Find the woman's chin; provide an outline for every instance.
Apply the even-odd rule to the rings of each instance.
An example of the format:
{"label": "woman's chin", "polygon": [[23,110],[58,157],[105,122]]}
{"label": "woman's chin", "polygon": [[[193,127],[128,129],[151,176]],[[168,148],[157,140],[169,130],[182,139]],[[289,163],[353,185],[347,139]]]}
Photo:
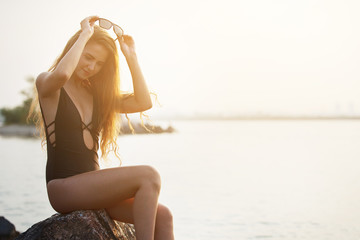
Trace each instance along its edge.
{"label": "woman's chin", "polygon": [[89,78],[86,76],[84,75],[86,74],[76,73],[76,79],[81,81],[87,79]]}

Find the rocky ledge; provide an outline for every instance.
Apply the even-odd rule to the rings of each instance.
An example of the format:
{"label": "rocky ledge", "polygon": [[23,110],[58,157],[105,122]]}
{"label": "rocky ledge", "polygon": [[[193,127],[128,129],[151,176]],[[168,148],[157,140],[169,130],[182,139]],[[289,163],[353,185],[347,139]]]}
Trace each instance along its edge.
{"label": "rocky ledge", "polygon": [[44,220],[35,224],[26,231],[18,236],[15,240],[62,240],[69,239],[80,240],[84,239],[91,240],[113,240],[117,239],[124,240],[135,240],[135,230],[133,225],[119,222],[111,219],[105,210],[83,210],[77,211],[67,214],[55,214]]}
{"label": "rocky ledge", "polygon": [[2,216],[0,216],[0,240],[12,240],[16,238],[20,233],[17,231],[16,230],[14,225],[4,217]]}

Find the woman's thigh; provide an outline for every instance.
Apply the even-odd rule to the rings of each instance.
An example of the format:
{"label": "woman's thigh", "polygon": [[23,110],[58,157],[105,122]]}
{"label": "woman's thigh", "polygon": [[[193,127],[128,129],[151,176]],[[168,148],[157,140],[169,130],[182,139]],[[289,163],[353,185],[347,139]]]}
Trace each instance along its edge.
{"label": "woman's thigh", "polygon": [[48,195],[51,204],[56,211],[63,213],[81,209],[98,209],[112,206],[121,201],[132,198],[144,181],[149,182],[153,181],[156,184],[160,184],[160,179],[158,174],[152,167],[146,166],[134,166],[132,167],[121,167],[99,170],[80,174],[70,177],[62,179],[55,179],[50,181],[47,186]]}

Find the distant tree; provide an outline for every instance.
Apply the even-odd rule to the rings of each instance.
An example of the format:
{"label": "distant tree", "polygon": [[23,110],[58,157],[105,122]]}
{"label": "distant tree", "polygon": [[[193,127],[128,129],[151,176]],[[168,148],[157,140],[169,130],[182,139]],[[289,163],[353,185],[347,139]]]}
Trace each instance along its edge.
{"label": "distant tree", "polygon": [[32,85],[28,89],[21,91],[21,94],[25,96],[25,100],[23,101],[22,105],[14,107],[15,108],[1,108],[0,111],[4,118],[4,124],[15,124],[30,125],[34,125],[34,123],[30,121],[28,123],[26,119],[31,105],[31,104],[33,97],[33,87],[34,79],[33,77],[29,77],[25,80],[31,84]]}

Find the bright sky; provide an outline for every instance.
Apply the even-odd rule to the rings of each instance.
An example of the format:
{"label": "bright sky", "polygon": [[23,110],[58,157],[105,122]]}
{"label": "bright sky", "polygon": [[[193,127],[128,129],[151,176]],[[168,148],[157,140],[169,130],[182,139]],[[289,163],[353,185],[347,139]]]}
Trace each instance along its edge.
{"label": "bright sky", "polygon": [[[140,62],[149,87],[158,94],[163,107],[150,110],[149,114],[169,115],[174,114],[215,113],[228,115],[242,113],[307,113],[311,114],[342,113],[360,114],[360,33],[359,29],[360,17],[360,0],[225,0],[219,1],[201,0],[184,0],[180,1],[160,0],[153,1],[141,0],[122,1],[118,0],[104,1],[95,0],[77,1],[67,0],[59,1],[43,0],[15,1],[1,1],[0,6],[1,21],[0,54],[0,64],[2,76],[0,83],[0,107],[17,105],[22,102],[21,90],[27,87],[26,76],[37,76],[41,71],[46,71],[63,49],[67,41],[80,27],[79,23],[84,17],[95,14],[109,19],[120,25],[126,33],[134,37]],[[126,90],[131,89],[131,81],[124,58],[121,58],[122,84]]]}

